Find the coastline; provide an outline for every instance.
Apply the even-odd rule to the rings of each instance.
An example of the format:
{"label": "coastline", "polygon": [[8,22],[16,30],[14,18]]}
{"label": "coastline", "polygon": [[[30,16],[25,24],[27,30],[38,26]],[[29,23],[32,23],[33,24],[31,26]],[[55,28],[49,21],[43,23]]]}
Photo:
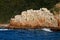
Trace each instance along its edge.
{"label": "coastline", "polygon": [[60,27],[45,27],[47,26],[44,27],[40,26],[40,27],[33,28],[23,27],[16,28],[14,25],[14,27],[9,25],[10,24],[0,24],[0,29],[41,29],[45,28],[49,29],[53,31],[60,31]]}

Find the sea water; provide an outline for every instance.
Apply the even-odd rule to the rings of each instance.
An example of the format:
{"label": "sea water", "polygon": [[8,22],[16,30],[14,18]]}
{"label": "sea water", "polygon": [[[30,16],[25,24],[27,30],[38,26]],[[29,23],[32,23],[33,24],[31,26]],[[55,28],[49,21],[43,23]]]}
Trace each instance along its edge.
{"label": "sea water", "polygon": [[21,29],[9,30],[5,30],[1,29],[0,32],[0,40],[60,40],[60,32],[55,31],[57,32],[51,32],[45,31],[38,29],[33,30],[31,29],[29,30],[25,29]]}

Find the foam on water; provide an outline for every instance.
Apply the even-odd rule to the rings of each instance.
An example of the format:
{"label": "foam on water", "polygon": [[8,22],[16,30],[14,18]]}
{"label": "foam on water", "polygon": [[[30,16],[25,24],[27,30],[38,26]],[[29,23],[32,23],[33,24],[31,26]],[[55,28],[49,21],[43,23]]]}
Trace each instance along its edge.
{"label": "foam on water", "polygon": [[40,30],[51,32],[53,31],[47,28],[44,28]]}
{"label": "foam on water", "polygon": [[9,30],[11,29],[0,29],[0,31],[4,31]]}

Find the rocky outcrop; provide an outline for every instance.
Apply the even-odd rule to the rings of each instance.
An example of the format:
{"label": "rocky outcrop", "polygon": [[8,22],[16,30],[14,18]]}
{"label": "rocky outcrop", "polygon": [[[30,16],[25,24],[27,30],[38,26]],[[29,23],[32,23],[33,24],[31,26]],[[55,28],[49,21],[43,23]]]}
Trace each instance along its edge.
{"label": "rocky outcrop", "polygon": [[[30,10],[24,11],[21,13],[21,15],[17,15],[14,18],[11,18],[11,20],[10,20],[10,25],[9,25],[9,28],[41,28],[41,27],[58,27],[58,21],[60,20],[58,19],[58,21],[56,20],[57,19],[56,16],[55,16],[48,9],[45,8],[41,8],[40,10],[33,10],[33,9],[30,9]],[[59,16],[58,16],[59,17]],[[59,23],[60,23],[60,22]],[[59,25],[60,25],[60,24]]]}
{"label": "rocky outcrop", "polygon": [[58,27],[60,27],[60,3],[57,3],[53,9],[52,10],[55,17],[58,22]]}
{"label": "rocky outcrop", "polygon": [[60,14],[55,14],[57,15],[54,15],[58,23],[58,27],[60,27]]}

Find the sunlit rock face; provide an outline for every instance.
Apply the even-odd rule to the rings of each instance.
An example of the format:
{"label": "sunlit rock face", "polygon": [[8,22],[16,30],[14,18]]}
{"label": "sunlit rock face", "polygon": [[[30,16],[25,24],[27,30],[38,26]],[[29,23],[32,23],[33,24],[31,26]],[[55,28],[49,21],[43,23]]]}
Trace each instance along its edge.
{"label": "sunlit rock face", "polygon": [[52,11],[53,11],[54,16],[58,22],[58,27],[60,27],[60,3],[57,3],[53,9]]}
{"label": "sunlit rock face", "polygon": [[55,16],[54,14],[56,21],[57,19],[58,25],[59,28],[60,26],[60,14],[56,14]]}
{"label": "sunlit rock face", "polygon": [[56,19],[52,13],[46,8],[42,8],[39,10],[35,10],[31,9],[26,11],[21,12],[21,15],[17,15],[13,18],[11,18],[10,25],[11,26],[13,27],[11,28],[34,28],[47,27],[58,27],[58,23]]}

